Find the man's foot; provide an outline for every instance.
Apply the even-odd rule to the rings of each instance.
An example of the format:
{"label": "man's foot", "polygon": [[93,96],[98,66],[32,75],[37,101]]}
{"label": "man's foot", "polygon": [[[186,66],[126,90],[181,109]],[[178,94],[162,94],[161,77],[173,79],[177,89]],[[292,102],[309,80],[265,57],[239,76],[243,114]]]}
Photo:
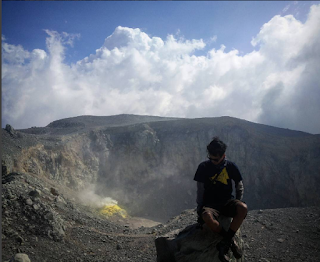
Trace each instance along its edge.
{"label": "man's foot", "polygon": [[238,245],[236,241],[233,239],[231,243],[231,244],[230,248],[233,254],[236,259],[240,259],[242,257],[243,253],[241,249]]}
{"label": "man's foot", "polygon": [[225,240],[223,240],[219,242],[216,247],[219,252],[218,258],[219,256],[220,261],[225,262],[229,262],[229,257],[227,255],[228,251],[230,247],[231,243]]}

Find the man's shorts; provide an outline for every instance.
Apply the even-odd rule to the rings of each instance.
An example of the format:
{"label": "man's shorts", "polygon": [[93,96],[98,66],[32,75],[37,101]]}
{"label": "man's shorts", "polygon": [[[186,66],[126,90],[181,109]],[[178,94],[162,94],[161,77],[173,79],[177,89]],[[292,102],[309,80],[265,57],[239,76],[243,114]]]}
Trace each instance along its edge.
{"label": "man's shorts", "polygon": [[226,204],[220,207],[210,207],[204,206],[200,212],[199,212],[201,216],[200,216],[202,219],[202,215],[206,214],[210,214],[217,220],[221,214],[222,215],[228,217],[235,217],[237,213],[237,206],[242,203],[244,203],[242,201],[235,199],[231,199],[227,201]]}

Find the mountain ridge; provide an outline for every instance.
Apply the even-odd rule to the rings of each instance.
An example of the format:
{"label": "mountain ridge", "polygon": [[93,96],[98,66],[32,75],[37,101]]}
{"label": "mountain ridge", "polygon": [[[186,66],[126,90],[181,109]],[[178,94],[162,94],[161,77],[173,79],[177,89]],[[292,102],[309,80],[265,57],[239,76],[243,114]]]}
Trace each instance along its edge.
{"label": "mountain ridge", "polygon": [[[266,133],[275,133],[278,135],[288,136],[289,135],[295,136],[320,135],[320,134],[313,134],[302,131],[294,130],[286,128],[276,127],[269,125],[258,123],[253,122],[243,119],[228,116],[212,117],[188,118],[166,117],[146,115],[120,114],[121,115],[102,116],[84,115],[56,120],[50,123],[44,127],[35,127],[20,129],[16,130],[25,133],[36,134],[47,133],[43,130],[50,128],[57,129],[59,128],[64,129],[69,128],[73,128],[72,132],[77,132],[84,128],[111,127],[125,126],[146,123],[156,122],[161,121],[161,122],[172,121],[198,121],[205,122],[214,120],[217,121],[226,121],[228,120],[241,122],[249,126],[255,126],[256,130],[261,130]],[[63,132],[58,134],[63,135]]]}
{"label": "mountain ridge", "polygon": [[[319,186],[320,136],[307,133],[268,126],[230,117],[185,119],[168,119],[159,117],[128,115],[109,117],[81,116],[77,118],[59,120],[48,125],[46,133],[38,132],[36,127],[27,130],[2,130],[3,149],[3,159],[10,171],[30,172],[39,176],[44,176],[57,182],[78,190],[92,184],[96,185],[96,193],[114,198],[130,209],[136,215],[163,221],[174,214],[195,205],[195,186],[193,177],[198,164],[206,159],[206,146],[214,135],[219,137],[228,144],[227,158],[237,164],[244,176],[245,192],[245,200],[253,209],[315,205],[320,204]],[[176,189],[182,192],[176,197]],[[82,122],[83,126],[71,125]],[[131,199],[135,199],[136,203],[130,204]],[[90,127],[91,122],[96,124]],[[126,122],[120,121],[126,118]]]}
{"label": "mountain ridge", "polygon": [[[124,126],[129,125],[152,122],[155,121],[168,121],[177,119],[179,118],[163,117],[145,115],[119,114],[121,115],[101,116],[85,115],[67,118],[56,120],[50,123],[44,127],[34,127],[22,129],[17,129],[17,131],[32,134],[52,134],[61,135],[78,132],[80,131],[84,132],[95,128]],[[60,131],[53,131],[56,129],[60,129]]]}

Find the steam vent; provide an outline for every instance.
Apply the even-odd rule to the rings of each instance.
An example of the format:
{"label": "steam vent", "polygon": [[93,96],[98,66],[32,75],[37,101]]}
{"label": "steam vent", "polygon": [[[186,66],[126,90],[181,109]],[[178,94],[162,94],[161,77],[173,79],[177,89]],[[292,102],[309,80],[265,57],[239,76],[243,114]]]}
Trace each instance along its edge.
{"label": "steam vent", "polygon": [[122,209],[122,208],[115,204],[108,204],[110,205],[105,205],[104,207],[100,209],[100,213],[104,215],[109,218],[115,216],[121,216],[123,218],[127,218],[128,215],[127,214],[126,210]]}

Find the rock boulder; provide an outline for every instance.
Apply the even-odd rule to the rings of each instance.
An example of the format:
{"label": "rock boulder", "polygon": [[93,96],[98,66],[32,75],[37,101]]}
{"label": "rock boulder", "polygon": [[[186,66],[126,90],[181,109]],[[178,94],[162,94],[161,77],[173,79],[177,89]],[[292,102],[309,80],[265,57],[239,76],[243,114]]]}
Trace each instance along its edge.
{"label": "rock boulder", "polygon": [[[157,253],[157,262],[195,262],[199,261],[204,262],[220,262],[216,245],[221,241],[222,237],[219,235],[211,231],[206,225],[201,226],[197,223],[188,226],[181,230],[175,230],[157,238],[155,242]],[[230,224],[230,219],[225,217],[221,217],[220,220],[221,225],[227,230]],[[243,250],[243,242],[240,236],[240,232],[239,229],[236,235],[236,240]],[[229,253],[230,261],[242,262],[244,258],[238,259],[234,258],[230,250]]]}

